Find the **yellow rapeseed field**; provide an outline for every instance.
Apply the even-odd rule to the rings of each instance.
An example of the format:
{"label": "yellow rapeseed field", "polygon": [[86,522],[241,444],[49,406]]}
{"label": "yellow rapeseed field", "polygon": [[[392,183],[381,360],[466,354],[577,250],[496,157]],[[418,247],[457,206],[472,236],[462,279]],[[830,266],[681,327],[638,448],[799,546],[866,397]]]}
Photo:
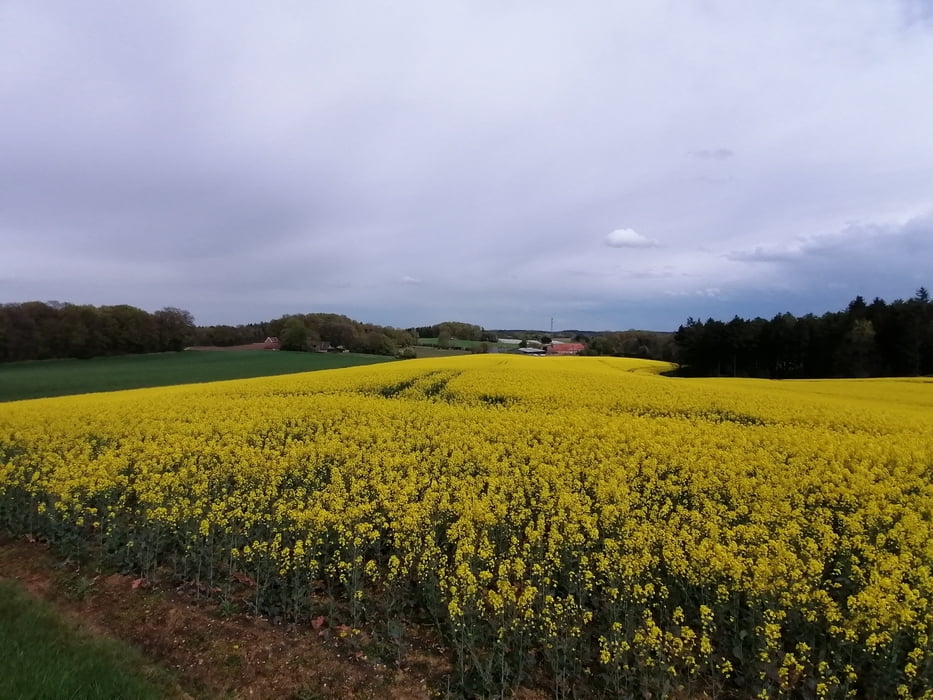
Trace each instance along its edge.
{"label": "yellow rapeseed field", "polygon": [[167,572],[228,597],[248,584],[251,603],[260,614],[303,621],[318,615],[377,630],[401,645],[407,620],[433,621],[448,642],[457,675],[451,680],[464,694],[496,696],[523,682],[551,684],[555,695],[790,697],[933,697],[933,379],[787,381],[666,378],[659,363],[609,358],[540,358],[490,355],[414,361],[299,375],[0,404],[0,528],[37,535],[144,575]]}

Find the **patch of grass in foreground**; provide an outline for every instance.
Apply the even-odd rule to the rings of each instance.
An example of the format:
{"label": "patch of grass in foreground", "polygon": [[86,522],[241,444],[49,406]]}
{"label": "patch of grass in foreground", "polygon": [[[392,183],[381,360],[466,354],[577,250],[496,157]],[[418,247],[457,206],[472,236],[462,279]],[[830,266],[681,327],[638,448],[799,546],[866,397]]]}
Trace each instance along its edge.
{"label": "patch of grass in foreground", "polygon": [[32,598],[15,582],[0,580],[0,698],[31,700],[59,698],[103,699],[120,698],[158,699],[178,695],[167,671],[153,670],[136,650],[111,640],[96,638],[58,617],[48,604]]}
{"label": "patch of grass in foreground", "polygon": [[250,350],[236,351],[195,351],[73,360],[53,360],[0,365],[0,401],[6,401],[87,393],[278,375],[375,363],[394,360],[390,357],[349,353],[315,353]]}

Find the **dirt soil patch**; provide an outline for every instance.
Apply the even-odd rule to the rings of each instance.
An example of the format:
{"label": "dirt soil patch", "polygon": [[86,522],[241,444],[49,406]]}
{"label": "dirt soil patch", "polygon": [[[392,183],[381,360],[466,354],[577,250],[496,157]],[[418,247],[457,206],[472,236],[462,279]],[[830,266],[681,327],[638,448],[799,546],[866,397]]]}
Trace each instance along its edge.
{"label": "dirt soil patch", "polygon": [[184,588],[160,587],[143,580],[117,574],[101,574],[55,558],[42,543],[0,538],[0,577],[17,581],[33,595],[49,601],[57,610],[97,634],[118,639],[138,647],[150,660],[177,673],[182,694],[195,698],[379,698],[383,700],[429,698],[443,691],[451,667],[443,649],[412,649],[401,662],[376,662],[357,646],[351,647],[319,621],[314,625],[273,624],[265,619],[239,614],[223,616],[217,604],[200,600]]}

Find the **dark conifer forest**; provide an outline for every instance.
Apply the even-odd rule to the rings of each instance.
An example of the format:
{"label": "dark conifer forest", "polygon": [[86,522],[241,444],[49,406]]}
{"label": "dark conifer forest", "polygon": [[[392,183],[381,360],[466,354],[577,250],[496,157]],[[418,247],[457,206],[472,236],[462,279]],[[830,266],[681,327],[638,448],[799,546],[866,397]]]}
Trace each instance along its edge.
{"label": "dark conifer forest", "polygon": [[769,320],[762,318],[746,319],[736,316],[730,321],[688,319],[676,332],[674,339],[682,374],[694,376],[731,376],[777,378],[804,378],[910,376],[933,374],[933,305],[927,290],[921,287],[912,298],[888,303],[877,297],[869,304],[859,295],[842,311],[797,317],[789,313],[776,315]]}

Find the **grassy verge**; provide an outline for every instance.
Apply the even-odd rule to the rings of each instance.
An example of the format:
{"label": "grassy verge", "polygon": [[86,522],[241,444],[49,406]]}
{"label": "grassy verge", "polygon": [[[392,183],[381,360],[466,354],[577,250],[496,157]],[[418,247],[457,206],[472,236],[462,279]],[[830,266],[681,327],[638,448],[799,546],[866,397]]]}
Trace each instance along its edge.
{"label": "grassy verge", "polygon": [[[231,700],[238,698],[286,698],[296,700],[427,700],[439,694],[428,689],[443,688],[451,669],[431,625],[412,624],[406,627],[403,660],[396,656],[399,646],[389,650],[378,630],[345,636],[331,620],[321,626],[278,624],[236,611],[190,587],[176,585],[175,580],[148,579],[139,586],[133,576],[102,572],[74,561],[62,562],[47,546],[30,541],[5,538],[0,529],[0,610],[0,699],[31,698],[149,698]],[[150,682],[157,692],[115,688],[96,694],[84,688],[70,693],[68,687],[43,684],[22,692],[22,683],[32,684],[32,671],[9,670],[22,662],[8,647],[16,639],[47,624],[31,619],[35,599],[40,599],[39,607],[52,614],[70,637],[83,645],[101,639],[101,630],[131,655],[130,668]],[[47,643],[29,637],[17,645],[48,660]],[[15,592],[13,617],[8,611],[9,591]],[[145,655],[145,660],[134,658],[136,648]],[[10,680],[16,676],[22,681],[16,688]],[[24,602],[20,581],[29,593]],[[26,660],[41,671],[41,662]],[[111,676],[108,669],[96,675]],[[527,696],[524,700],[541,700],[535,696]]]}
{"label": "grassy verge", "polygon": [[60,698],[126,698],[153,699],[177,696],[171,680],[166,672],[152,669],[137,651],[114,641],[94,637],[59,618],[46,603],[33,599],[18,585],[10,581],[0,581],[0,697],[22,700]]}
{"label": "grassy verge", "polygon": [[58,360],[0,365],[0,401],[4,401],[169,385],[277,375],[376,363],[394,359],[389,357],[348,353],[335,354],[243,350],[239,351],[170,353],[75,360]]}

